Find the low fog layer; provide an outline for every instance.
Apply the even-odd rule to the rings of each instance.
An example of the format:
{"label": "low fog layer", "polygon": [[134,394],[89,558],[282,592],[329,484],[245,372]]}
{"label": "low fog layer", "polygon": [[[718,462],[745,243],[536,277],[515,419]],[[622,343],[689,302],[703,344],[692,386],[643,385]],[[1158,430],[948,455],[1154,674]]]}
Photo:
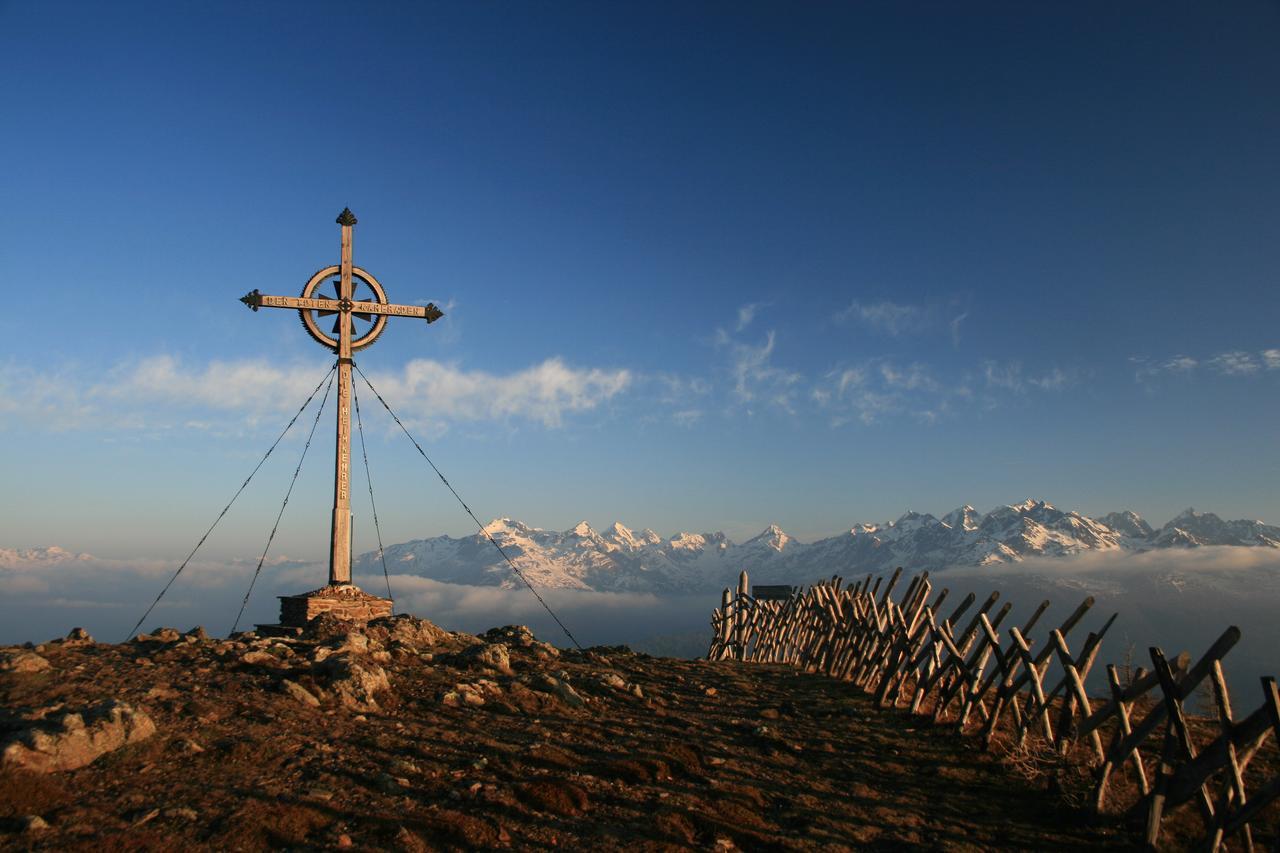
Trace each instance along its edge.
{"label": "low fog layer", "polygon": [[[56,551],[31,553],[0,552],[0,644],[40,642],[66,633],[71,627],[83,626],[101,641],[122,641],[177,567],[161,560],[108,560]],[[710,639],[708,624],[713,603],[706,596],[664,597],[638,593],[610,593],[568,589],[538,590],[583,645],[632,644],[638,648],[651,637],[665,636],[655,648],[676,656],[693,657],[705,652]],[[476,632],[504,624],[527,624],[542,638],[562,647],[572,644],[526,587],[511,589],[450,584],[415,576],[391,574],[390,583],[398,611],[425,617],[448,629]],[[215,635],[229,633],[254,572],[256,560],[190,564],[141,627],[145,631],[163,625],[184,629],[200,624]],[[278,557],[263,567],[239,626],[241,630],[278,620],[277,596],[303,592],[322,586],[328,576],[326,566]],[[388,581],[380,574],[356,576],[356,583],[373,594],[386,595]],[[668,634],[696,633],[674,649]]]}
{"label": "low fog layer", "polygon": [[[1198,657],[1228,625],[1240,626],[1244,637],[1224,662],[1234,690],[1242,691],[1242,706],[1254,704],[1258,675],[1280,673],[1280,622],[1274,615],[1280,603],[1280,552],[1272,548],[1204,547],[1144,552],[1092,552],[1070,557],[1035,559],[1000,566],[955,568],[932,573],[935,592],[945,586],[953,590],[946,614],[966,591],[985,595],[995,589],[1015,604],[1006,625],[1023,623],[1040,600],[1048,598],[1053,604],[1031,636],[1041,641],[1087,594],[1098,600],[1092,612],[1068,639],[1073,650],[1114,611],[1120,614],[1106,638],[1091,687],[1099,689],[1103,662],[1122,662],[1130,655],[1134,666],[1149,665],[1148,646],[1159,645],[1171,656],[1184,649]],[[0,643],[40,642],[82,625],[102,641],[120,641],[174,571],[174,564],[157,560],[116,561],[56,552],[21,553],[8,551],[0,565]],[[719,596],[703,594],[680,596],[550,589],[539,591],[583,645],[624,644],[657,654],[692,657],[705,653],[710,637],[708,622]],[[394,573],[390,578],[398,610],[431,619],[445,628],[475,632],[503,624],[527,624],[541,637],[561,647],[570,643],[526,588],[472,587]],[[201,624],[216,635],[229,632],[257,561],[190,564],[143,626],[143,631],[167,624],[182,629]],[[295,594],[323,585],[325,567],[282,558],[264,566],[240,627],[277,620],[277,594]],[[385,595],[384,577],[376,573],[355,578],[365,590]]]}

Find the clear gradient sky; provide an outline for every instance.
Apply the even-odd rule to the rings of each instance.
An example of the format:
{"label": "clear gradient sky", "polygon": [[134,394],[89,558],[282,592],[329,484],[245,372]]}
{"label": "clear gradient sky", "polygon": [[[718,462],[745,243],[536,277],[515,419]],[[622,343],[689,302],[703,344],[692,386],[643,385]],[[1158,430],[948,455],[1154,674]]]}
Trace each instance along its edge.
{"label": "clear gradient sky", "polygon": [[[1130,507],[1159,524],[1186,506],[1280,522],[1280,49],[1280,5],[1244,1],[1227,4],[674,3],[234,4],[0,2],[0,252],[9,300],[0,363],[0,547],[61,546],[113,558],[183,556],[330,363],[286,311],[250,312],[236,300],[249,289],[295,294],[314,270],[338,260],[336,214],[347,204],[358,214],[354,253],[399,302],[436,300],[449,314],[433,327],[398,319],[359,359],[478,513],[564,529],[577,522],[751,534],[773,521],[805,540],[914,509],[939,514],[967,502],[983,510],[1034,495],[1089,514]],[[470,532],[469,523],[407,445],[365,401],[370,457],[387,541]],[[327,415],[273,550],[305,560],[326,554],[333,435]],[[302,447],[285,443],[208,546],[214,555],[257,554]],[[364,504],[356,500],[358,549],[371,543]]]}

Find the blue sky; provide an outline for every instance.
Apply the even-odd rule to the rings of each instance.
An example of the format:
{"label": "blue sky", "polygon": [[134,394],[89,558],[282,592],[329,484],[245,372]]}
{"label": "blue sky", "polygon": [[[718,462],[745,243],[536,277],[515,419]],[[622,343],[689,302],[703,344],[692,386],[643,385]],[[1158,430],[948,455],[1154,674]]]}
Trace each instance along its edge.
{"label": "blue sky", "polygon": [[[250,289],[295,294],[315,270],[338,260],[336,213],[348,204],[359,216],[354,253],[400,303],[433,300],[449,313],[433,327],[398,319],[359,360],[478,513],[564,529],[578,520],[749,535],[773,521],[805,540],[912,509],[941,513],[968,501],[981,509],[1035,495],[1090,514],[1131,507],[1160,524],[1186,506],[1279,521],[1280,113],[1280,7],[1238,4],[419,4],[368,8],[347,4],[0,4],[0,111],[4,125],[0,254],[13,306],[0,359],[0,474],[6,484],[0,548],[53,544],[115,558],[184,555],[330,363],[286,311],[249,312],[236,299]],[[469,532],[469,523],[399,435],[364,401],[371,461],[387,541]],[[207,548],[212,555],[241,556],[259,551],[302,447],[297,435],[281,447]],[[332,439],[326,416],[274,549],[305,560],[326,554]],[[372,542],[364,505],[357,502],[357,549]]]}

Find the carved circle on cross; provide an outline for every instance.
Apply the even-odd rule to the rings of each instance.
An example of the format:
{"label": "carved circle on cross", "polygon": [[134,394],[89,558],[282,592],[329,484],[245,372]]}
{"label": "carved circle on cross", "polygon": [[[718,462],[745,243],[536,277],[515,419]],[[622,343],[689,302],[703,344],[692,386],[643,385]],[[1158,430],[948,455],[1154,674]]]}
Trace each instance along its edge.
{"label": "carved circle on cross", "polygon": [[[352,324],[351,346],[353,351],[369,347],[384,329],[388,319],[386,314],[373,314],[351,311],[351,300],[340,300],[338,283],[341,273],[340,265],[332,265],[320,270],[309,279],[301,294],[301,298],[327,300],[333,303],[333,309],[298,309],[303,326],[312,338],[322,345],[334,351],[339,350],[341,324],[344,320]],[[371,274],[359,267],[352,266],[352,301],[388,304],[388,299],[382,286]],[[338,315],[331,328],[325,318]],[[370,324],[366,329],[357,325],[357,320]],[[334,295],[322,292],[330,284]]]}

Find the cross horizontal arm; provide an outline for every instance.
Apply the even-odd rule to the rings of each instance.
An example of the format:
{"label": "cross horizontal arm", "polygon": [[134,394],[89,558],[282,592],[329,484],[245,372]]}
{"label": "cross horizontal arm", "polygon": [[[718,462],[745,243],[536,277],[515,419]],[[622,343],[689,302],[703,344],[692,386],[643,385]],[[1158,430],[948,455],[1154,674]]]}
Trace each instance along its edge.
{"label": "cross horizontal arm", "polygon": [[358,314],[373,314],[422,318],[430,324],[444,315],[432,302],[425,306],[414,306],[358,301],[351,301],[345,306],[338,300],[328,299],[267,295],[254,290],[239,300],[255,311],[262,307],[272,307],[305,310],[336,311],[345,309]]}
{"label": "cross horizontal arm", "polygon": [[354,301],[351,305],[351,312],[357,313],[382,314],[396,316],[406,316],[426,319],[428,323],[433,322],[444,315],[432,302],[425,306],[414,306]]}

